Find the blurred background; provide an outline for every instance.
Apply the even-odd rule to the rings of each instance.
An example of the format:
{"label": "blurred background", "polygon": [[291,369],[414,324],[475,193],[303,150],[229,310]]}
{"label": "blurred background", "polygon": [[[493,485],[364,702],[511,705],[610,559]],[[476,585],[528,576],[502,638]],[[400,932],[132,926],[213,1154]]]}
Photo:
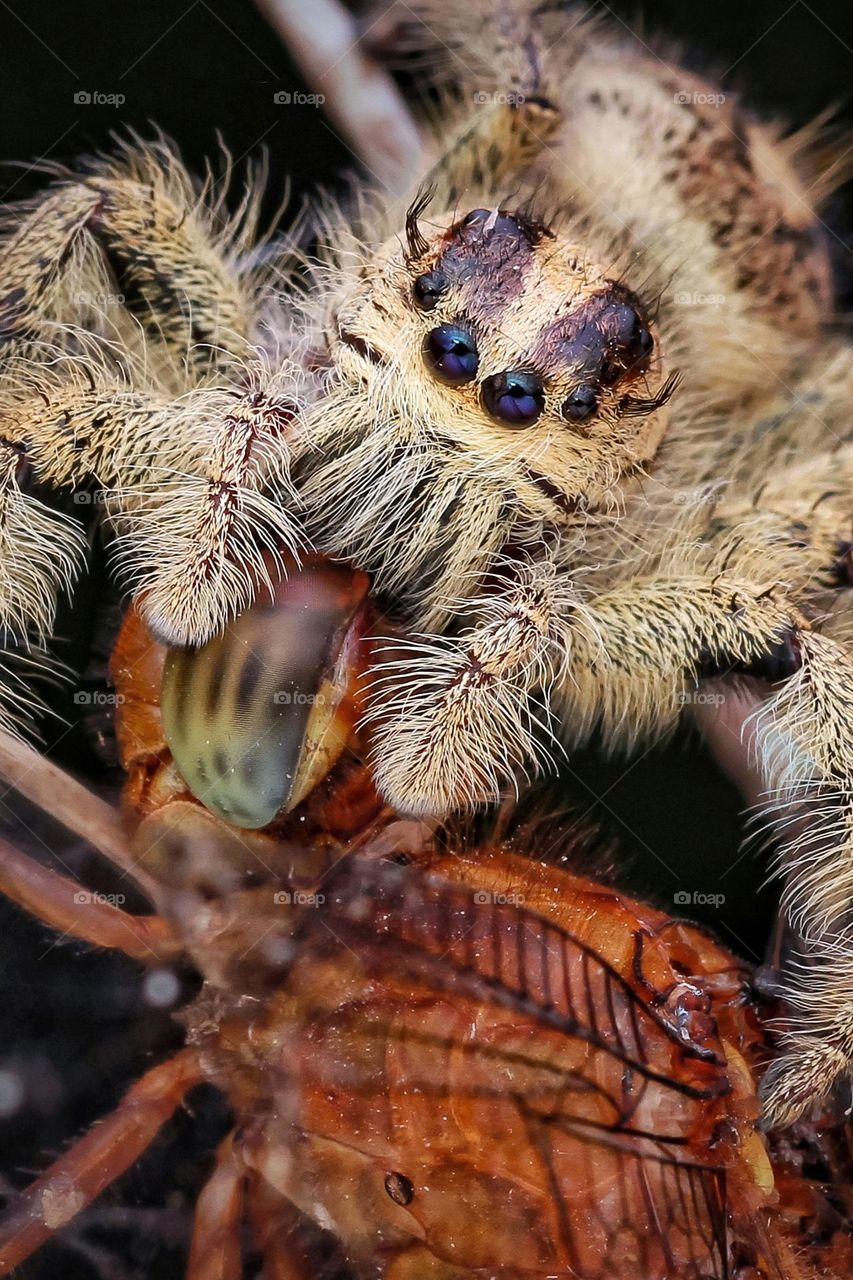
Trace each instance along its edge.
{"label": "blurred background", "polygon": [[[332,188],[356,162],[338,133],[316,106],[276,103],[275,94],[306,89],[285,50],[249,0],[85,0],[71,7],[62,0],[0,0],[0,162],[0,200],[28,196],[41,182],[31,162],[69,160],[79,153],[109,147],[111,136],[133,128],[145,136],[156,125],[177,142],[190,168],[200,168],[222,140],[237,161],[268,149],[272,181],[269,208],[276,208],[288,177],[295,197],[319,183]],[[0,1194],[21,1185],[74,1135],[113,1104],[131,1079],[181,1039],[169,1012],[193,987],[188,974],[141,975],[132,963],[60,941],[5,902],[0,903]],[[674,910],[702,918],[734,950],[756,962],[763,956],[774,908],[774,892],[761,887],[767,864],[740,854],[742,801],[689,730],[629,762],[603,760],[593,748],[570,760],[553,801],[619,838],[619,881]],[[716,0],[715,5],[686,5],[680,0],[640,4],[616,1],[597,7],[643,37],[660,32],[677,41],[688,66],[722,77],[724,88],[761,113],[801,125],[831,105],[840,124],[853,128],[853,9],[848,0]],[[146,1158],[61,1245],[53,1245],[20,1272],[36,1280],[177,1278],[191,1203],[226,1117],[214,1095],[197,1090],[191,1104]],[[61,657],[82,674],[74,688],[99,688],[111,626],[119,607],[105,583],[101,553],[96,548],[93,571],[62,621]],[[66,724],[44,736],[59,761],[114,794],[119,779],[110,762],[107,724],[68,694],[54,695]],[[82,846],[67,848],[67,837],[7,796],[0,800],[0,820],[34,853],[55,846],[90,888],[116,890],[108,872]],[[826,212],[838,263],[842,305],[849,306],[849,213],[842,193]]]}

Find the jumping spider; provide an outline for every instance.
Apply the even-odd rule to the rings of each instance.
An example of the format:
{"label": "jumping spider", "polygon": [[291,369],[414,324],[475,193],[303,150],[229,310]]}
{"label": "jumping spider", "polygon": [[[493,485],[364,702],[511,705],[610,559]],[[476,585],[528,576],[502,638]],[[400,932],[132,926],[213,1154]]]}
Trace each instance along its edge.
{"label": "jumping spider", "polygon": [[[280,550],[312,546],[365,568],[390,615],[415,638],[393,642],[372,673],[372,755],[380,789],[399,811],[437,816],[492,800],[540,760],[550,737],[572,746],[599,729],[606,744],[625,748],[671,727],[700,680],[744,673],[776,684],[760,716],[760,761],[783,849],[788,913],[808,945],[808,966],[789,992],[797,1021],[785,1055],[765,1078],[766,1121],[786,1124],[849,1073],[853,1056],[853,655],[845,638],[852,454],[847,416],[853,369],[848,342],[826,334],[832,311],[830,269],[816,208],[833,183],[806,135],[783,136],[699,79],[560,3],[411,0],[405,39],[428,52],[442,102],[422,180],[404,207],[381,192],[315,210],[311,251],[285,244],[279,270],[244,266],[255,232],[254,193],[227,225],[208,188],[199,194],[163,142],[63,172],[31,206],[10,208],[0,293],[5,351],[2,622],[19,637],[50,633],[54,596],[79,555],[79,532],[28,497],[17,481],[23,458],[40,481],[101,487],[120,562],[155,633],[174,645],[197,645],[217,634],[271,576]],[[112,291],[123,305],[105,308],[89,301]]]}

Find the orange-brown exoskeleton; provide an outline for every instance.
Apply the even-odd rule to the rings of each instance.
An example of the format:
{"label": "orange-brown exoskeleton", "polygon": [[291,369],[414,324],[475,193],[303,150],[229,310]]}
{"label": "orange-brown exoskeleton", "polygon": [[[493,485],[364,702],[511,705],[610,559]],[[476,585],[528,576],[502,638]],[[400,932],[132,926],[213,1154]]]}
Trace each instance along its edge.
{"label": "orange-brown exoskeleton", "polygon": [[366,746],[357,730],[359,685],[377,623],[362,574],[315,562],[200,650],[165,650],[131,609],[112,660],[121,709],[119,735],[128,772],[125,806],[134,867],[154,897],[155,918],[132,917],[103,904],[62,914],[76,887],[7,850],[0,871],[3,891],[76,935],[145,958],[188,954],[204,979],[200,994],[181,1012],[187,1047],[135,1083],[120,1106],[41,1175],[0,1218],[0,1274],[7,1275],[134,1161],[196,1083],[212,1083],[226,1095],[235,1118],[197,1207],[186,1280],[240,1280],[244,1220],[270,1280],[549,1280],[841,1280],[853,1265],[841,1137],[805,1124],[775,1143],[758,1129],[757,1084],[774,1049],[745,967],[703,931],[568,869],[578,838],[541,822],[475,835],[402,820],[381,801],[362,758]]}

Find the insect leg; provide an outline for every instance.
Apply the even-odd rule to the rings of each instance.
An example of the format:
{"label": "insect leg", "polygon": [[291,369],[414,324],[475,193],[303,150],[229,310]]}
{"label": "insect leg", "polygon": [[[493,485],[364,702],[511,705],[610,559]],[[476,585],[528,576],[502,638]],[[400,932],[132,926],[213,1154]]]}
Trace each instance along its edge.
{"label": "insect leg", "polygon": [[174,958],[183,950],[166,922],[159,916],[135,916],[82,890],[80,884],[39,864],[0,837],[0,892],[53,929],[96,946],[114,949],[146,963],[157,963]]}
{"label": "insect leg", "polygon": [[0,1217],[0,1276],[6,1276],[50,1237],[67,1224],[140,1157],[165,1122],[171,1117],[189,1090],[204,1079],[199,1055],[195,1050],[185,1050],[151,1070],[133,1084],[117,1108],[78,1141],[19,1197],[13,1206]]}
{"label": "insect leg", "polygon": [[241,1280],[243,1273],[240,1229],[243,1213],[247,1172],[236,1148],[233,1132],[228,1134],[217,1150],[215,1168],[199,1195],[196,1206],[190,1254],[185,1280]]}

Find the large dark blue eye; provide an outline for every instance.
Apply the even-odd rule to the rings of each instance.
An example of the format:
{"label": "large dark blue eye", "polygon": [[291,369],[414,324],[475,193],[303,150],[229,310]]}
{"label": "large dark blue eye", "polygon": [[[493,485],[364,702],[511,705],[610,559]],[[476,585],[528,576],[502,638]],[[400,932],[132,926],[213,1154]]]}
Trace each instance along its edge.
{"label": "large dark blue eye", "polygon": [[543,411],[545,400],[541,379],[535,373],[520,371],[499,373],[485,380],[482,390],[483,403],[489,415],[508,426],[520,428],[528,426],[537,420]]}
{"label": "large dark blue eye", "polygon": [[562,406],[563,417],[571,421],[580,422],[585,420],[594,414],[598,407],[598,398],[594,388],[587,384],[581,384],[567,397]]}
{"label": "large dark blue eye", "polygon": [[478,355],[474,339],[467,330],[457,325],[445,324],[433,329],[425,338],[423,350],[425,362],[439,380],[451,386],[459,386],[469,382],[476,376],[478,365]]}

